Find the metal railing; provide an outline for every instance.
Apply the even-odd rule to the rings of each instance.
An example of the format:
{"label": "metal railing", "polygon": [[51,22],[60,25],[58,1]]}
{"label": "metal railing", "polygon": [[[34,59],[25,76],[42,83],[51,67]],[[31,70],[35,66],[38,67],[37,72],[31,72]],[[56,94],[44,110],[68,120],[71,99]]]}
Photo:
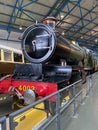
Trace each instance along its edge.
{"label": "metal railing", "polygon": [[[63,89],[60,90],[42,99],[37,101],[32,104],[21,109],[9,115],[9,121],[10,125],[8,126],[11,128],[6,128],[6,117],[0,118],[0,130],[39,130],[61,130],[65,130],[65,129],[69,123],[72,118],[77,118],[78,116],[78,110],[79,106],[83,104],[85,98],[89,96],[88,95],[92,89],[96,80],[98,76],[98,73],[95,73],[95,74],[88,76],[86,80],[87,80],[85,84],[82,84],[82,81],[80,80],[68,86],[64,86]],[[52,97],[55,98],[55,102],[51,102],[49,99]],[[49,105],[46,108],[45,104]],[[52,109],[49,109],[50,108]]]}
{"label": "metal railing", "polygon": [[[57,92],[54,93],[32,104],[11,114],[10,114],[9,118],[10,122],[10,130],[16,130],[20,129],[23,130],[27,130],[26,125],[27,124],[30,125],[31,126],[27,129],[30,130],[48,130],[52,129],[57,130],[62,130],[68,125],[68,121],[72,118],[70,117],[77,118],[77,115],[78,117],[77,111],[79,107],[83,102],[85,98],[89,94],[90,90],[94,85],[96,78],[97,73],[94,74],[87,77],[87,83],[82,85],[82,81],[80,80],[76,82],[71,85],[65,87]],[[35,125],[33,123],[33,119],[38,120],[34,117],[35,115],[34,113],[30,114],[32,121],[29,122],[29,124],[28,124],[28,120],[27,122],[24,127],[20,127],[23,125],[24,120],[28,119],[27,115],[29,112],[30,109],[32,111],[35,107],[35,106],[41,103],[47,102],[48,101],[49,101],[48,104],[49,102],[48,106],[53,110],[47,110],[45,107],[45,106],[42,108],[36,108],[37,111],[42,111],[42,115],[44,113],[45,116],[44,116],[43,120],[40,120],[40,123]],[[49,100],[51,97],[55,97],[56,100],[55,103],[51,103]],[[65,92],[66,97],[69,96],[69,100],[66,100],[66,98],[62,99],[61,96],[62,94],[62,97]],[[29,120],[31,120],[30,118]]]}
{"label": "metal railing", "polygon": [[1,119],[0,117],[0,130],[6,130],[6,117],[2,117]]}

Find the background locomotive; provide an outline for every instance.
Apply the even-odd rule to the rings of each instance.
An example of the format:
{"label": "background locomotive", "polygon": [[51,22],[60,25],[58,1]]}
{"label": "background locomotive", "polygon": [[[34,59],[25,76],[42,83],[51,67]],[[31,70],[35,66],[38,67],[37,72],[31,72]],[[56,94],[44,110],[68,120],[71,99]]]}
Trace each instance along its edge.
{"label": "background locomotive", "polygon": [[[44,97],[64,87],[70,83],[72,83],[80,79],[82,74],[83,81],[84,80],[85,82],[86,75],[85,71],[90,72],[97,70],[95,67],[95,60],[92,56],[92,53],[86,49],[85,48],[81,48],[79,45],[75,45],[73,44],[57,31],[55,29],[55,25],[57,21],[54,17],[49,17],[44,20],[44,24],[40,24],[40,23],[33,25],[32,25],[25,30],[22,37],[22,48],[24,55],[27,60],[31,62],[31,64],[29,64],[17,65],[13,75],[9,75],[5,77],[3,77],[0,81],[0,93],[9,94],[13,95],[17,102],[23,104],[30,104],[40,97]],[[51,98],[50,101],[55,102],[55,98]]]}

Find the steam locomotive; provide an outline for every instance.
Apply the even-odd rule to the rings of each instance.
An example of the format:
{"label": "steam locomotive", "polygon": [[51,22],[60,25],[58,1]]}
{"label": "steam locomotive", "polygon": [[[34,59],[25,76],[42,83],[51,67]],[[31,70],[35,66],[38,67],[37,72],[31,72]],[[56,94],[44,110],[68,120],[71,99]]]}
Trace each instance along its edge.
{"label": "steam locomotive", "polygon": [[[20,103],[24,105],[30,104],[32,103],[40,97],[42,98],[43,97],[47,96],[52,93],[57,91],[62,88],[80,79],[82,74],[83,81],[84,80],[85,82],[86,73],[95,71],[95,59],[93,59],[92,54],[88,49],[83,48],[78,45],[74,45],[61,34],[57,31],[55,29],[55,25],[57,21],[55,18],[51,17],[47,17],[44,21],[44,23],[43,24],[39,23],[32,25],[25,30],[22,37],[22,50],[25,57],[30,63],[29,64],[17,65],[15,70],[12,75],[8,75],[0,79],[0,93],[8,94],[13,95],[14,99],[16,99],[18,103]],[[52,98],[48,100],[52,101],[50,102],[55,102],[55,98]]]}

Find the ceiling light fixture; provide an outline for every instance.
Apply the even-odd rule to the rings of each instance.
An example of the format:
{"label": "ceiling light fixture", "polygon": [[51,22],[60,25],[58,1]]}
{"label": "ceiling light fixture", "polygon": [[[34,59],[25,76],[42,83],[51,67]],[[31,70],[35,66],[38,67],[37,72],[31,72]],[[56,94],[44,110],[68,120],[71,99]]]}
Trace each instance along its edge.
{"label": "ceiling light fixture", "polygon": [[79,37],[82,39],[83,39],[83,36]]}
{"label": "ceiling light fixture", "polygon": [[97,37],[95,40],[96,44],[98,41]]}
{"label": "ceiling light fixture", "polygon": [[61,18],[64,18],[64,15],[61,15]]}
{"label": "ceiling light fixture", "polygon": [[72,41],[72,44],[76,44],[76,41]]}
{"label": "ceiling light fixture", "polygon": [[62,35],[65,35],[64,31],[63,30]]}
{"label": "ceiling light fixture", "polygon": [[19,30],[22,30],[23,29],[22,26],[19,26]]}

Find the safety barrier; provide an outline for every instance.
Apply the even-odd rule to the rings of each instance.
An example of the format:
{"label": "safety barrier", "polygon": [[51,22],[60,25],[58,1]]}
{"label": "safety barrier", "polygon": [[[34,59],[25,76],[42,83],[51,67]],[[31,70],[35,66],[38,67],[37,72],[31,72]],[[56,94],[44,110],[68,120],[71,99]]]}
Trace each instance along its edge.
{"label": "safety barrier", "polygon": [[0,130],[6,130],[6,117],[2,117],[1,119],[0,117]]}
{"label": "safety barrier", "polygon": [[[54,93],[36,102],[35,103],[28,106],[18,111],[13,113],[9,116],[10,124],[10,129],[13,130],[20,130],[18,129],[25,130],[51,130],[49,129],[58,130],[63,130],[66,126],[67,128],[68,123],[71,118],[71,117],[76,118],[78,117],[77,111],[80,105],[84,103],[83,102],[85,98],[89,93],[92,86],[94,86],[95,76],[96,78],[95,74],[87,77],[87,83],[82,85],[82,81],[80,80],[74,83],[73,84],[66,87],[65,87],[57,92]],[[54,97],[56,100],[56,102],[54,103],[49,102],[48,107],[51,107],[51,110],[48,110],[47,107],[45,109],[44,102],[48,103],[47,102],[47,100],[48,100],[52,97]],[[61,94],[63,97],[63,93],[66,93],[66,96],[64,99],[61,99]],[[36,106],[36,112],[33,112],[35,109]],[[68,101],[67,98],[65,98],[68,97]],[[40,119],[38,118],[41,117]],[[39,104],[41,105],[38,105]]]}
{"label": "safety barrier", "polygon": [[[71,85],[65,87],[57,92],[54,93],[42,99],[37,101],[34,103],[19,110],[9,115],[10,130],[51,130],[64,130],[67,126],[72,118],[77,118],[78,116],[78,110],[79,106],[83,104],[85,100],[84,99],[89,96],[88,95],[91,89],[94,85],[95,81],[98,76],[98,73],[95,73],[95,74],[88,76],[86,80],[87,80],[85,84],[82,84],[82,81],[80,80],[76,82]],[[0,119],[1,128],[3,128],[0,130],[6,130],[5,123],[5,117]],[[55,100],[55,102],[50,102],[50,100],[49,100],[52,96]],[[44,105],[47,104],[47,107]],[[65,94],[65,98],[64,96]],[[62,97],[64,98],[61,98]],[[49,109],[50,108],[52,109]]]}

